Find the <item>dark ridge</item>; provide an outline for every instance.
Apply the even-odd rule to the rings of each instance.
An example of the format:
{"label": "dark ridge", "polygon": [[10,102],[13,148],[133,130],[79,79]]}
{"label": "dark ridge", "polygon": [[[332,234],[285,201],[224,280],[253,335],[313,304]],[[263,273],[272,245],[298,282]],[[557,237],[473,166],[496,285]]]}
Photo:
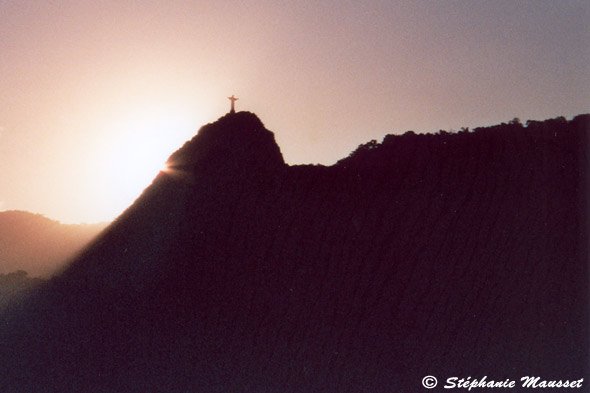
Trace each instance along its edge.
{"label": "dark ridge", "polygon": [[588,307],[588,140],[590,115],[528,123],[526,127],[517,122],[455,134],[387,136],[382,143],[370,142],[333,166],[285,166],[273,136],[252,113],[236,113],[203,127],[197,136],[170,157],[171,172],[161,172],[144,194],[69,268],[27,300],[11,307],[0,327],[0,377],[3,392],[293,392],[420,392],[422,377],[435,374],[441,383],[451,376],[518,381],[528,374],[546,379],[577,380],[588,375],[589,344]]}

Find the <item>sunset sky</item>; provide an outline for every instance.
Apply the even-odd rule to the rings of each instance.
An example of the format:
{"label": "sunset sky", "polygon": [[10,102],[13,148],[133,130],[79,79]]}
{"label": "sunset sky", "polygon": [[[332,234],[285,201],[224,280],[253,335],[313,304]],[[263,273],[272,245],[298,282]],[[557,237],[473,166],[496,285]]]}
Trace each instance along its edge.
{"label": "sunset sky", "polygon": [[255,112],[276,137],[287,162],[332,164],[366,141],[409,130],[428,132],[497,124],[518,117],[523,121],[561,116],[569,117],[590,111],[590,2],[573,0],[423,1],[253,1],[145,0],[141,1],[57,0],[0,0],[0,210],[28,210],[67,223],[111,220],[130,204],[158,173],[166,158],[203,125],[219,118],[229,109],[228,96],[237,95],[236,109]]}

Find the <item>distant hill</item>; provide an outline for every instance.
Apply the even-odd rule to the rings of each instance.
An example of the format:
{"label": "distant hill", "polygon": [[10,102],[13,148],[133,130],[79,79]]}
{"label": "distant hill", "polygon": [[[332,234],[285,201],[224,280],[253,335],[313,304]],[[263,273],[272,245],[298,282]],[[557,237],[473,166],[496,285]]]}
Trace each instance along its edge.
{"label": "distant hill", "polygon": [[160,173],[134,204],[110,226],[100,238],[57,277],[3,315],[0,327],[0,377],[3,392],[155,392],[380,393],[425,391],[421,382],[426,375],[437,376],[441,385],[450,377],[519,381],[524,376],[573,381],[589,375],[588,234],[589,115],[522,124],[517,122],[453,134],[419,135],[412,132],[365,144],[335,165],[286,166],[273,135],[253,113],[238,112],[207,125],[168,160],[171,170]]}
{"label": "distant hill", "polygon": [[23,211],[5,211],[0,213],[0,274],[6,274],[20,270],[28,272],[30,276],[37,276],[48,277],[79,251],[102,230],[106,227],[107,223],[99,224],[93,224],[67,225],[47,218],[39,214],[35,214]]}

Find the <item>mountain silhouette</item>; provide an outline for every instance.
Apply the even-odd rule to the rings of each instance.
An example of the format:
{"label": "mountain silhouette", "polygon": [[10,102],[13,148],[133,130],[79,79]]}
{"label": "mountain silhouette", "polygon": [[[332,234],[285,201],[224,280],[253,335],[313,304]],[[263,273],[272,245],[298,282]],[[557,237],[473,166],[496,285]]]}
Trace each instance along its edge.
{"label": "mountain silhouette", "polygon": [[456,133],[387,135],[381,143],[370,141],[333,166],[285,164],[273,135],[253,113],[237,112],[201,128],[196,136],[170,157],[167,171],[161,172],[139,198],[63,272],[26,299],[11,305],[0,328],[0,379],[4,392],[420,392],[422,377],[484,377],[500,381],[532,375],[545,379],[578,380],[588,375],[588,142],[590,115],[523,124],[516,122]]}
{"label": "mountain silhouette", "polygon": [[78,252],[106,227],[107,223],[95,224],[64,224],[41,215],[22,211],[5,211],[0,213],[0,274],[7,274],[22,270],[26,271],[32,276],[48,277],[62,267],[67,260],[73,257]]}

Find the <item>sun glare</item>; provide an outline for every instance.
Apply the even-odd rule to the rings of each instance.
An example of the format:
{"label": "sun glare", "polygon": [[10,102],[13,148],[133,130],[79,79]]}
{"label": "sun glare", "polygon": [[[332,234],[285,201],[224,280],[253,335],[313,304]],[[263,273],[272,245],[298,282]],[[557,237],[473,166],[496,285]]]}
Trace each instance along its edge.
{"label": "sun glare", "polygon": [[102,201],[111,212],[114,219],[131,204],[161,171],[166,171],[166,159],[187,140],[194,136],[196,120],[190,116],[177,110],[169,110],[153,109],[151,110],[138,110],[128,113],[106,127],[108,134],[112,136],[106,139],[101,152],[103,165],[99,172],[104,183]]}

